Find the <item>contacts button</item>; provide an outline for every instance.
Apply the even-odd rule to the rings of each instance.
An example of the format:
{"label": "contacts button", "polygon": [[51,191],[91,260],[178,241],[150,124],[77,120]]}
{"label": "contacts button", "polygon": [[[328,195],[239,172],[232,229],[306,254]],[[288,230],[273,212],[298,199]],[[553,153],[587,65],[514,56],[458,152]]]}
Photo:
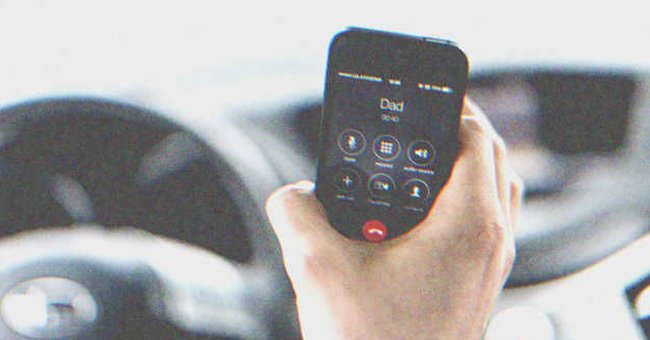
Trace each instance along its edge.
{"label": "contacts button", "polygon": [[417,179],[411,179],[404,183],[402,187],[402,192],[405,198],[411,201],[423,201],[427,199],[430,194],[430,190],[428,185],[424,181]]}

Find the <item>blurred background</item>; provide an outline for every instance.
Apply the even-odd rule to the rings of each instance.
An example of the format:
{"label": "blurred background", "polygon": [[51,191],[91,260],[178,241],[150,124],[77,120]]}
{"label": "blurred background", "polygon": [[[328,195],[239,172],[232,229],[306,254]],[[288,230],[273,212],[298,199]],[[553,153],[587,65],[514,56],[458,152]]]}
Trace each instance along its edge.
{"label": "blurred background", "polygon": [[[15,221],[0,220],[0,254],[42,248],[43,242],[65,246],[69,238],[99,246],[102,261],[137,259],[155,274],[144,282],[162,295],[150,294],[133,312],[155,309],[156,318],[167,319],[184,331],[210,335],[220,333],[246,337],[293,338],[296,325],[278,305],[290,306],[292,296],[282,270],[270,230],[258,231],[247,224],[264,225],[264,213],[247,214],[242,201],[258,206],[272,189],[289,181],[314,178],[318,124],[328,45],[333,35],[351,25],[447,39],[458,42],[471,60],[469,95],[481,105],[508,143],[513,165],[525,180],[528,188],[517,244],[518,258],[507,288],[498,303],[487,339],[650,339],[650,240],[646,237],[650,218],[650,183],[646,178],[650,155],[650,51],[650,29],[645,2],[630,0],[610,2],[552,0],[544,1],[272,1],[0,1],[0,108],[43,98],[103,98],[114,104],[50,103],[19,107],[19,112],[115,112],[138,117],[152,114],[180,126],[157,125],[151,130],[132,129],[121,145],[109,145],[110,137],[121,128],[96,133],[107,137],[86,145],[93,135],[65,135],[64,131],[88,128],[81,123],[71,126],[69,118],[42,124],[25,145],[46,144],[62,136],[93,149],[82,157],[99,157],[137,148],[138,177],[148,184],[175,172],[189,176],[170,185],[165,182],[132,205],[161,218],[138,224],[128,219],[96,219],[82,208],[88,205],[80,188],[92,188],[92,179],[56,177],[54,195],[76,223],[126,224],[187,243],[161,248],[125,238],[84,233],[13,244],[2,242],[13,230],[32,230]],[[176,222],[163,212],[185,203],[188,197],[201,197],[206,206],[219,202],[220,230],[203,239],[207,229],[188,230],[180,221],[172,233],[145,226]],[[138,203],[172,195],[184,188],[213,187],[208,174],[217,172],[224,188],[217,197],[199,196],[193,191],[160,204],[140,207]],[[8,273],[20,272],[12,261],[0,262],[0,295],[17,287],[21,297],[29,289]],[[30,193],[25,194],[25,206],[10,203],[22,187],[10,189],[0,188],[0,204],[5,210],[30,211]],[[0,165],[12,154],[13,135],[0,128]],[[187,172],[206,149],[215,150],[220,162]],[[12,120],[12,109],[0,121],[22,129],[23,118]],[[183,252],[188,243],[212,251],[207,254]],[[35,256],[25,263],[40,262],[61,250],[52,250],[51,255]],[[209,208],[197,205],[195,213],[207,219]],[[179,332],[169,338],[189,338],[188,333]],[[232,192],[251,192],[252,197],[239,197]],[[93,249],[86,246],[76,250],[82,255]],[[263,257],[274,259],[273,263],[256,263]],[[117,101],[145,109],[118,106]],[[62,285],[65,289],[79,289],[75,284]],[[189,267],[183,259],[200,263]],[[246,321],[232,323],[233,315]],[[279,329],[266,330],[276,322]],[[259,296],[272,297],[260,303]]]}
{"label": "blurred background", "polygon": [[[348,26],[368,27],[450,39],[459,42],[469,56],[474,70],[505,65],[567,65],[647,68],[650,61],[650,49],[643,40],[650,28],[640,1],[624,0],[613,3],[596,3],[589,1],[490,1],[432,2],[406,1],[398,4],[388,1],[331,1],[315,2],[293,1],[256,2],[172,1],[103,2],[89,1],[4,1],[0,2],[0,40],[2,47],[0,74],[0,103],[6,103],[33,96],[75,92],[165,100],[173,104],[185,99],[195,105],[209,106],[219,111],[287,105],[304,98],[317,98],[321,96],[327,47],[332,35]],[[173,98],[161,94],[173,90]]]}

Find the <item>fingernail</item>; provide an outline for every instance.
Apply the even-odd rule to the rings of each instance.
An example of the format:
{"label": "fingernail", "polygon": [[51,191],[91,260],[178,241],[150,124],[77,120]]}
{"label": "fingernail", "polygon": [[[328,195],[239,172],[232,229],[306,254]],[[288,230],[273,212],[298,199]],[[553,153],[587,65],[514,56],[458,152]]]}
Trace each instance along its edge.
{"label": "fingernail", "polygon": [[292,185],[294,188],[299,190],[305,192],[305,193],[314,191],[315,185],[313,182],[305,180],[301,181],[300,181]]}

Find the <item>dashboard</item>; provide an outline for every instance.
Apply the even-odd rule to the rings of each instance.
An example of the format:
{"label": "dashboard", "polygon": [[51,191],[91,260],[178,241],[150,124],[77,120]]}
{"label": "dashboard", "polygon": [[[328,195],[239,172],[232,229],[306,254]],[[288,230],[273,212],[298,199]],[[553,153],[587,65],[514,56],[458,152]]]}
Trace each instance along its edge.
{"label": "dashboard", "polygon": [[[20,340],[80,333],[69,339],[102,338],[299,338],[292,292],[284,273],[277,243],[264,217],[263,204],[269,193],[281,184],[314,177],[321,103],[312,99],[272,112],[251,111],[222,116],[209,127],[189,124],[144,107],[106,98],[69,96],[27,100],[0,110],[2,196],[1,293],[2,332]],[[513,270],[498,303],[484,339],[645,339],[650,314],[648,214],[646,174],[649,141],[643,133],[650,124],[649,76],[638,72],[592,68],[580,70],[547,67],[494,69],[472,74],[468,93],[484,108],[511,147],[513,164],[529,185],[517,239],[517,256]],[[35,324],[16,310],[38,311],[43,301],[32,296],[34,292],[50,297],[45,306],[56,306],[59,317],[73,313],[72,323]]]}

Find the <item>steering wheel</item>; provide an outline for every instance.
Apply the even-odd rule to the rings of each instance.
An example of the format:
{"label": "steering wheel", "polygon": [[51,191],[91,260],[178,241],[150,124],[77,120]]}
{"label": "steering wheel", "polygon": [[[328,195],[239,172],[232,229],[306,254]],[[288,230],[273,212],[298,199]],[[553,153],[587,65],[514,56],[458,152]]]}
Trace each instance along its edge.
{"label": "steering wheel", "polygon": [[284,272],[277,242],[266,220],[263,208],[266,196],[282,182],[255,144],[225,118],[220,119],[211,136],[202,135],[149,110],[126,104],[94,98],[59,98],[39,100],[11,106],[0,111],[0,338],[16,340],[39,339],[288,339],[299,338],[291,288]]}

